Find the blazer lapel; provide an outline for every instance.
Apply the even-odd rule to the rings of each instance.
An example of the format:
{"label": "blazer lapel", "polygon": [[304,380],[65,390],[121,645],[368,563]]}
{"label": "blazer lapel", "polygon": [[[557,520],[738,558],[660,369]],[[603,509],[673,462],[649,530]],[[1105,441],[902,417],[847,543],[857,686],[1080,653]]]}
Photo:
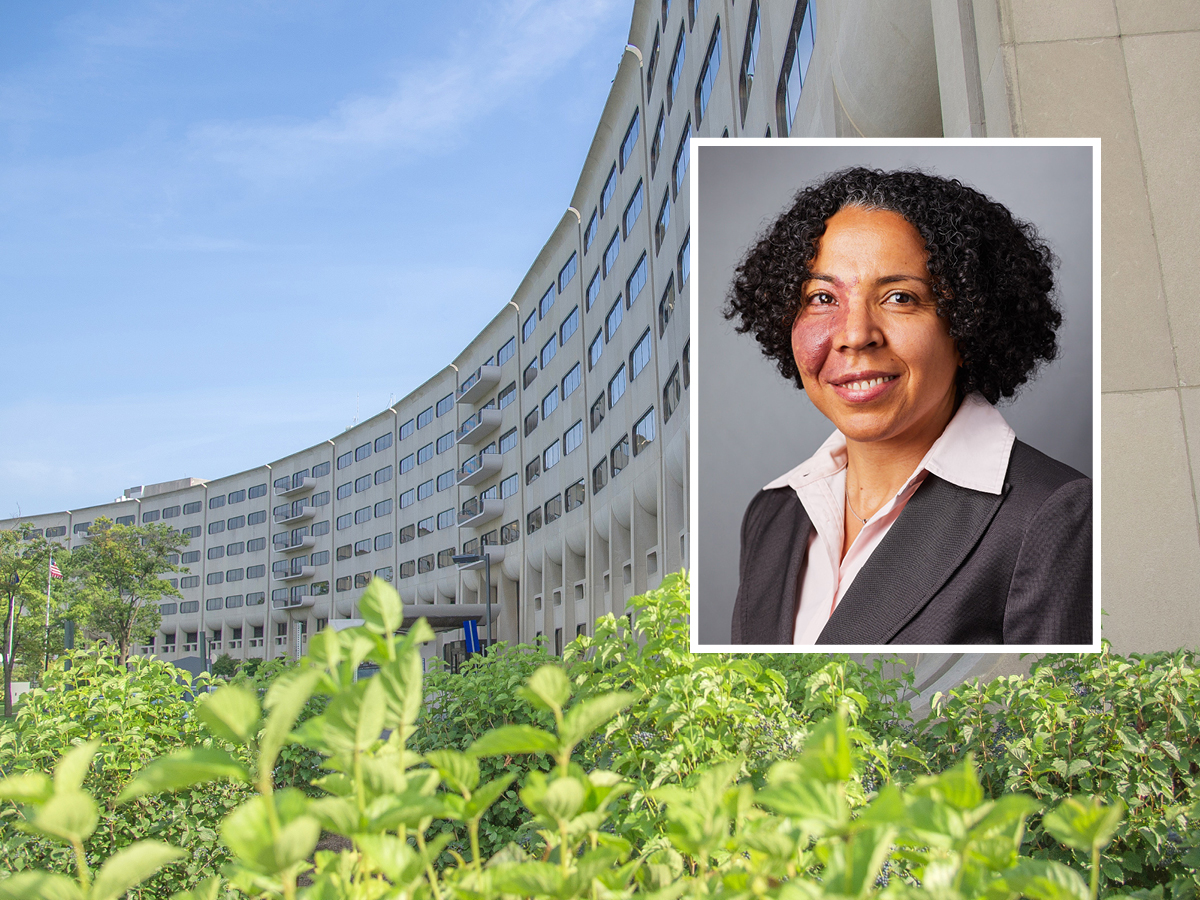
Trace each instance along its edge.
{"label": "blazer lapel", "polygon": [[1009,488],[1007,483],[999,496],[960,487],[929,474],[846,592],[818,638],[817,644],[881,645],[887,643],[922,610],[961,565],[987,529]]}

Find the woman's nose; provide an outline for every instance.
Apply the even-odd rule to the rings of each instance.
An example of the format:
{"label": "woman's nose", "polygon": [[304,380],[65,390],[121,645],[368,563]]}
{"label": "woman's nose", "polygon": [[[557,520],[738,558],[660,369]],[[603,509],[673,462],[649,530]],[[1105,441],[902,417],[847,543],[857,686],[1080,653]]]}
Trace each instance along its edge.
{"label": "woman's nose", "polygon": [[845,305],[840,332],[836,336],[835,345],[842,349],[856,350],[881,345],[883,341],[883,336],[870,303],[852,300]]}

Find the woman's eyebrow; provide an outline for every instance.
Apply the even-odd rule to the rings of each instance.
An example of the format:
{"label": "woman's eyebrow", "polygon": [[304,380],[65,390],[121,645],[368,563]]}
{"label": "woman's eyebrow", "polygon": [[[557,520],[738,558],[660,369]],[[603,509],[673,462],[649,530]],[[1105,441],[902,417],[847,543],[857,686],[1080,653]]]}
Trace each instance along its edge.
{"label": "woman's eyebrow", "polygon": [[[875,279],[876,286],[908,281],[914,281],[932,287],[931,281],[918,275],[902,274],[889,274]],[[829,274],[814,272],[809,275],[806,281],[819,281],[832,284],[837,287],[845,287],[844,280]]]}

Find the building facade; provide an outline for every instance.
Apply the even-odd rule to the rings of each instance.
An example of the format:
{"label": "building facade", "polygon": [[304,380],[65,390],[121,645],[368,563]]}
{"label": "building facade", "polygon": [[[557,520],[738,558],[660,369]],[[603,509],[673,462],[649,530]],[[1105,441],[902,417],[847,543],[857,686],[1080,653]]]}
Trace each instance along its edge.
{"label": "building facade", "polygon": [[[390,578],[414,613],[431,614],[446,629],[428,652],[453,656],[463,638],[456,624],[486,601],[481,572],[451,559],[489,549],[496,638],[523,642],[544,636],[553,650],[688,562],[689,144],[692,136],[1099,136],[1103,142],[1104,357],[1102,369],[1105,635],[1125,652],[1200,642],[1200,609],[1190,597],[1200,573],[1200,474],[1191,459],[1200,420],[1200,342],[1190,340],[1198,320],[1182,274],[1198,239],[1191,223],[1200,193],[1195,157],[1200,111],[1193,101],[1200,22],[1196,3],[1092,0],[1047,4],[1026,0],[635,0],[626,49],[569,206],[517,290],[457,358],[393,406],[338,436],[243,473],[136,488],[110,505],[22,518],[75,547],[98,516],[133,522],[165,521],[191,534],[179,582],[183,599],[167,605],[153,651],[173,659],[198,653],[204,636],[212,653],[242,658],[296,653],[324,622],[355,617],[357,599],[371,577]],[[1012,658],[988,655],[926,660],[918,666],[926,686],[1019,665]],[[1118,314],[1126,299],[1138,309],[1136,317]],[[1155,616],[1141,612],[1145,596],[1154,597]]]}

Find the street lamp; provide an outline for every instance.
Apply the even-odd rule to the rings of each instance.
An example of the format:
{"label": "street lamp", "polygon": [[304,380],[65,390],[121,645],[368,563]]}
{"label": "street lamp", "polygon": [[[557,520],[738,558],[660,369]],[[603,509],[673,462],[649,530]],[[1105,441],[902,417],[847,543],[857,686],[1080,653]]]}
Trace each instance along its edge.
{"label": "street lamp", "polygon": [[465,565],[477,563],[483,560],[485,568],[485,582],[487,617],[487,639],[489,649],[493,641],[492,630],[491,595],[490,572],[490,555],[486,551],[481,554],[466,554],[453,556],[452,561],[457,565]]}

